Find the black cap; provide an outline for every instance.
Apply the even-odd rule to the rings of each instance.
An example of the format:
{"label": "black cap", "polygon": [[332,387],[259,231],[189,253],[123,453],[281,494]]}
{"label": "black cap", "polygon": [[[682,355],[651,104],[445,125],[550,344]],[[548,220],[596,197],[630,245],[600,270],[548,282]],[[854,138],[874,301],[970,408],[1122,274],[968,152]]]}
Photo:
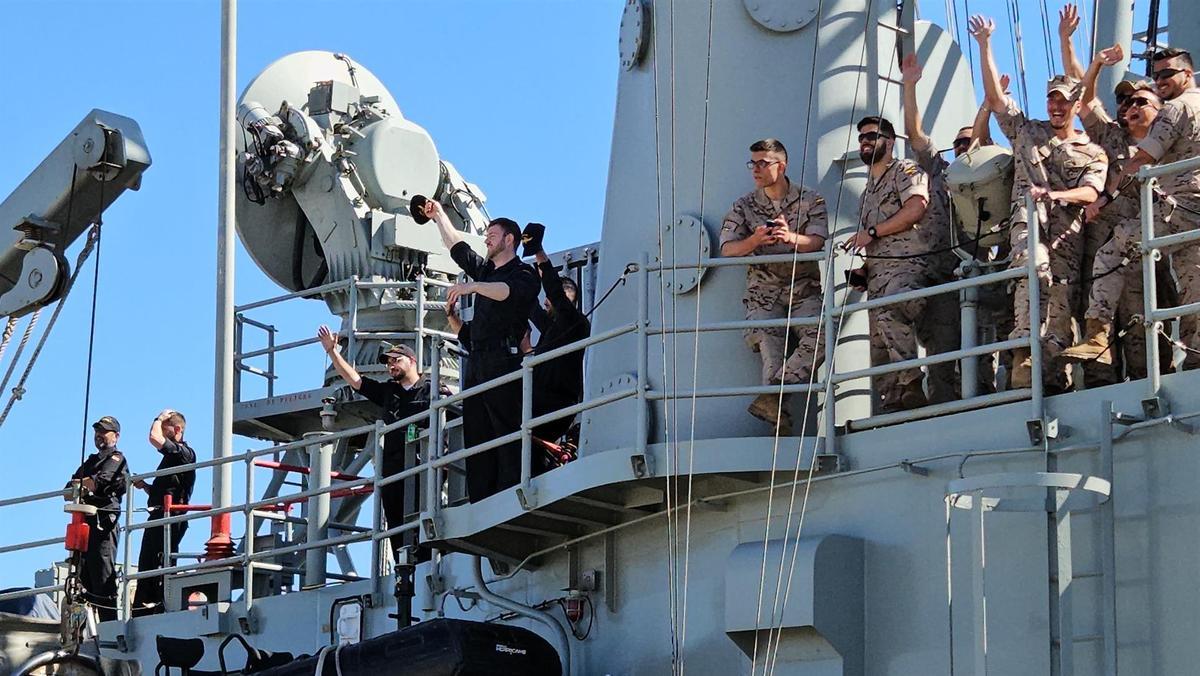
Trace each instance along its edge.
{"label": "black cap", "polygon": [[99,430],[115,432],[119,434],[121,430],[120,424],[114,416],[104,416],[92,424],[94,428]]}
{"label": "black cap", "polygon": [[409,207],[410,215],[417,224],[422,224],[427,223],[430,219],[424,213],[425,204],[428,202],[428,198],[419,194],[414,194],[409,203]]}

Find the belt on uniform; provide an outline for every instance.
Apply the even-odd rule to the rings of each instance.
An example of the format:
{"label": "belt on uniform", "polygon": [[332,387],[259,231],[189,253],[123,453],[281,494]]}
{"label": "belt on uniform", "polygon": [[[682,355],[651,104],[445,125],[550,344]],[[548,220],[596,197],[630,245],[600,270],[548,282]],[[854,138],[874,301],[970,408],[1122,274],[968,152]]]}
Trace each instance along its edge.
{"label": "belt on uniform", "polygon": [[495,340],[491,341],[471,341],[469,349],[471,353],[505,352],[515,355],[519,353],[519,348],[518,343],[510,340]]}

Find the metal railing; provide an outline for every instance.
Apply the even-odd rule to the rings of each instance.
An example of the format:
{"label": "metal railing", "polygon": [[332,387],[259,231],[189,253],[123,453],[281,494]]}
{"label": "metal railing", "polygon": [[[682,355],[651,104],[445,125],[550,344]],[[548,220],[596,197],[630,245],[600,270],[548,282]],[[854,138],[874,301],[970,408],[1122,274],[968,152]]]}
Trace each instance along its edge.
{"label": "metal railing", "polygon": [[[414,335],[432,335],[430,410],[388,424],[378,421],[369,425],[174,468],[128,476],[130,482],[239,462],[246,463],[245,502],[133,524],[133,490],[126,491],[124,556],[126,567],[131,562],[129,534],[139,530],[230,513],[243,515],[246,537],[243,552],[228,558],[123,574],[120,604],[123,618],[130,618],[128,586],[131,581],[170,574],[236,566],[242,567],[246,611],[253,607],[253,570],[283,570],[269,560],[288,554],[360,542],[372,543],[371,578],[379,591],[382,539],[425,526],[426,539],[438,540],[444,473],[452,464],[511,442],[520,444],[521,472],[517,495],[525,509],[538,506],[532,484],[532,431],[541,424],[634,397],[638,402],[632,448],[644,455],[648,441],[650,402],[679,398],[744,396],[772,392],[823,392],[824,453],[836,453],[836,386],[844,382],[947,361],[970,360],[995,351],[1029,347],[1033,374],[1030,389],[985,395],[926,408],[953,411],[1029,398],[1034,420],[1043,418],[1042,361],[1041,341],[1027,338],[999,341],[890,364],[838,372],[833,353],[841,322],[851,313],[1024,277],[1029,285],[1030,334],[1041,326],[1037,255],[1040,235],[1032,197],[1026,199],[1029,216],[1027,265],[865,301],[836,303],[829,244],[824,251],[805,254],[712,259],[675,266],[675,270],[745,266],[776,262],[825,262],[824,308],[818,317],[711,322],[681,327],[652,326],[649,319],[650,275],[672,269],[667,263],[650,264],[645,254],[637,267],[637,320],[542,354],[527,356],[516,371],[445,397],[438,396],[442,352],[459,350],[442,335],[419,328]],[[735,386],[681,391],[651,389],[649,382],[650,339],[654,336],[688,333],[700,334],[781,325],[820,325],[825,354],[824,375],[815,374],[810,385]],[[318,487],[254,501],[254,459],[364,434],[370,439],[362,452],[378,455],[383,435],[427,420],[427,451],[422,462],[387,477],[375,476],[337,482],[316,476]],[[632,334],[636,341],[636,384],[541,416],[532,415],[533,368],[556,358]],[[262,509],[370,485],[375,511],[370,529],[255,552],[255,520],[277,517]],[[447,408],[468,398],[514,382],[521,382],[521,423],[518,430],[477,445],[444,453]],[[1143,255],[1149,390],[1154,397],[1160,389],[1156,337],[1164,319],[1200,312],[1200,302],[1166,310],[1156,307],[1154,255]],[[1200,157],[1171,165],[1142,168],[1143,252],[1200,240],[1200,231],[1153,237],[1153,178],[1200,166]],[[416,475],[424,477],[424,511],[416,519],[384,529],[380,498],[381,488]],[[424,309],[424,285],[445,285],[435,280],[396,283],[362,282],[354,279],[241,306],[239,312],[291,299],[342,290],[353,296],[359,288],[419,288],[414,307]],[[0,507],[63,497],[62,490],[0,500]],[[0,547],[0,553],[59,543],[57,538]],[[0,594],[0,600],[59,590],[57,586]],[[880,422],[901,422],[911,412],[903,412]],[[273,346],[277,352],[310,341]],[[352,330],[349,339],[369,337]]]}

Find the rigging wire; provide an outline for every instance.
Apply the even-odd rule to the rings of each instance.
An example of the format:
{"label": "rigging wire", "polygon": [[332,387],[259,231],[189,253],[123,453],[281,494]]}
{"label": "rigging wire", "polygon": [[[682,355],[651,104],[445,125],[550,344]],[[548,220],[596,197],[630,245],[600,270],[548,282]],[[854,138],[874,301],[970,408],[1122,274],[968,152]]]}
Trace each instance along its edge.
{"label": "rigging wire", "polygon": [[[695,436],[697,405],[699,346],[700,304],[698,296],[695,302],[693,341],[692,385],[687,478],[687,499],[685,516],[684,553],[680,639],[680,676],[683,676],[684,670],[688,613],[688,588],[690,564],[691,511],[693,491]],[[704,101],[704,112],[701,144],[700,191],[699,220],[703,225],[705,214],[705,190],[707,159],[709,108],[711,89],[711,74],[714,0],[709,0]],[[696,272],[698,285],[701,273],[700,262],[703,239],[697,239]]]}
{"label": "rigging wire", "polygon": [[[773,649],[771,633],[768,633],[767,657],[770,667],[770,673],[774,673],[782,640],[784,617],[794,577],[802,533],[810,498],[812,482],[806,481],[794,538],[786,586],[779,608],[778,628],[772,627],[775,636]],[[795,498],[802,454],[798,452],[791,491],[791,495],[780,563],[781,572],[788,546],[787,542],[795,503]],[[840,339],[841,332],[844,327],[846,300],[851,290],[848,284],[844,289],[844,295],[834,337],[826,336],[826,340],[832,340],[835,346]],[[896,52],[890,60],[887,81],[891,81],[895,66],[901,56],[902,40],[896,34]],[[816,468],[817,453],[814,446],[807,474],[811,478]],[[885,88],[879,104],[879,116],[886,110],[887,98],[890,88]],[[851,108],[851,119],[857,107],[858,94],[863,78],[859,77],[856,82],[855,103]],[[897,3],[897,24],[903,23],[904,11],[904,1]],[[833,283],[832,276],[834,259],[831,255],[827,263],[828,283]],[[860,57],[860,68],[866,58],[866,40],[864,40],[863,51]],[[826,370],[827,378],[834,373],[834,363],[829,363]],[[862,229],[861,203],[856,232]],[[869,27],[873,10],[869,1],[867,19]],[[851,124],[847,134],[847,151],[851,142]],[[839,187],[838,202],[840,208],[843,190]],[[848,166],[843,164],[843,184]],[[834,430],[825,429],[826,436],[834,434]],[[777,582],[776,595],[778,600],[779,586]],[[833,402],[826,401],[828,407]]]}
{"label": "rigging wire", "polygon": [[[662,181],[661,112],[659,81],[660,60],[659,55],[659,39],[656,31],[652,37],[654,114],[656,198],[656,235],[659,263],[664,262]],[[667,525],[668,547],[668,591],[671,616],[671,645],[672,673],[674,673],[677,662],[678,648],[675,619],[676,613],[676,602],[673,580],[674,562],[669,545],[672,537],[671,522],[668,514]],[[665,299],[663,287],[663,276],[660,265],[659,280],[660,324],[665,326]],[[665,332],[659,332],[663,358],[663,388],[667,388],[666,359],[667,349]],[[670,481],[666,485],[667,497],[667,509],[670,510]],[[669,425],[664,425],[664,434],[669,445]],[[666,404],[664,400],[664,414],[666,411]]]}
{"label": "rigging wire", "polygon": [[[106,181],[101,175],[99,189],[99,198],[100,210],[94,228],[96,258],[94,268],[90,318],[83,412],[80,455],[80,464],[84,462],[86,455],[90,397],[92,379],[97,303],[101,256],[101,248],[100,233],[103,224],[104,190]],[[74,172],[72,182],[74,184]]]}

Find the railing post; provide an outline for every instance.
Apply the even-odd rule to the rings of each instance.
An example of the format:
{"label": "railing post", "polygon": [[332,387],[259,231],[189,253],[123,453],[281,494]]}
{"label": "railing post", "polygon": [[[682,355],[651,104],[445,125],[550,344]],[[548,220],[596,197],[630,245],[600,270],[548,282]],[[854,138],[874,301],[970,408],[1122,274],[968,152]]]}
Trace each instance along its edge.
{"label": "railing post", "polygon": [[274,397],[275,364],[276,329],[273,324],[268,326],[267,333],[267,347],[270,350],[267,355],[267,397]]}
{"label": "railing post", "polygon": [[833,455],[837,454],[836,429],[836,384],[834,380],[835,348],[837,329],[835,317],[834,268],[832,250],[832,240],[826,243],[825,251],[826,259],[826,278],[823,291],[824,295],[821,334],[819,339],[823,341],[825,374],[824,391],[824,407],[823,411],[825,432],[823,453]]}
{"label": "railing post", "polygon": [[521,432],[520,451],[521,474],[519,499],[524,509],[532,509],[536,502],[533,498],[531,485],[532,471],[532,432],[529,423],[533,416],[532,407],[533,385],[533,369],[529,364],[529,358],[523,358],[521,385],[522,389],[521,408]]}
{"label": "railing post", "polygon": [[[444,431],[440,423],[442,408],[430,405],[429,442],[425,462],[429,467],[426,477],[426,509],[430,519],[436,519],[440,506],[440,485],[437,468],[431,464],[440,454],[443,444]],[[430,396],[431,404],[440,398],[440,361],[442,338],[435,338],[431,343]]]}
{"label": "railing post", "polygon": [[1031,373],[1031,406],[1033,419],[1040,421],[1044,419],[1043,386],[1040,300],[1040,283],[1038,273],[1038,261],[1040,245],[1040,224],[1036,203],[1031,194],[1026,193],[1027,231],[1027,270],[1029,314]]}
{"label": "railing post", "polygon": [[635,451],[637,455],[645,455],[648,440],[649,419],[648,378],[648,343],[649,339],[648,324],[648,303],[649,273],[648,253],[643,252],[639,263],[637,293],[638,312],[637,317],[637,405],[638,403],[635,432]]}
{"label": "railing post", "polygon": [[234,328],[233,347],[234,355],[233,394],[235,404],[241,402],[241,389],[243,369],[243,363],[241,357],[243,350],[243,341],[244,325],[243,316],[240,312],[234,315]]}
{"label": "railing post", "polygon": [[249,625],[253,626],[249,619],[254,597],[253,583],[254,565],[252,558],[255,551],[255,541],[256,532],[254,510],[248,506],[254,499],[254,460],[253,456],[246,456],[245,461],[245,498],[244,503],[245,531],[243,563],[243,579],[244,605]]}
{"label": "railing post", "polygon": [[1161,322],[1153,319],[1154,313],[1157,309],[1156,268],[1157,249],[1152,249],[1150,242],[1154,236],[1154,212],[1153,191],[1157,182],[1156,178],[1148,177],[1143,179],[1141,190],[1141,245],[1143,272],[1144,320],[1146,339],[1145,347],[1149,398],[1157,397],[1161,386],[1160,360],[1158,338]]}
{"label": "railing post", "polygon": [[359,277],[356,275],[352,275],[349,281],[348,292],[348,313],[349,333],[347,340],[347,358],[352,364],[357,362],[357,357],[355,351],[357,327],[358,301],[358,287]]}
{"label": "railing post", "polygon": [[[331,480],[332,445],[323,441],[323,437],[328,436],[328,432],[313,432],[304,434],[304,438],[314,440],[313,445],[309,447],[309,489],[323,489],[329,487]],[[326,539],[330,514],[330,494],[326,492],[308,498],[307,529],[307,540],[309,544]],[[305,558],[304,587],[323,586],[326,580],[326,548],[322,546],[308,549]]]}
{"label": "railing post", "polygon": [[123,545],[123,565],[121,575],[121,597],[120,602],[123,622],[131,621],[131,601],[129,591],[130,559],[131,553],[131,542],[130,544],[133,507],[134,503],[133,494],[133,485],[128,472],[122,477],[126,485],[125,502],[125,537]]}
{"label": "railing post", "polygon": [[[960,290],[960,349],[970,349],[978,346],[978,319],[977,315],[979,291],[978,287],[973,286]],[[980,357],[975,356],[960,359],[961,398],[965,400],[975,397],[978,393],[978,368]],[[964,262],[960,267],[962,279],[970,279],[979,275],[981,271],[977,261]]]}
{"label": "railing post", "polygon": [[423,272],[416,276],[416,287],[417,291],[416,302],[416,315],[415,319],[416,333],[416,337],[414,349],[416,357],[417,369],[423,368],[424,362],[425,316],[426,291],[425,276]]}
{"label": "railing post", "polygon": [[[382,546],[377,536],[382,530],[382,514],[381,491],[379,481],[382,477],[380,472],[382,460],[381,441],[383,435],[382,431],[384,424],[381,419],[375,422],[375,430],[371,437],[372,463],[374,475],[374,481],[372,485],[372,500],[373,504],[372,519],[372,549],[370,574],[372,581],[372,594],[381,594],[382,558]],[[389,528],[395,525],[388,523]]]}

